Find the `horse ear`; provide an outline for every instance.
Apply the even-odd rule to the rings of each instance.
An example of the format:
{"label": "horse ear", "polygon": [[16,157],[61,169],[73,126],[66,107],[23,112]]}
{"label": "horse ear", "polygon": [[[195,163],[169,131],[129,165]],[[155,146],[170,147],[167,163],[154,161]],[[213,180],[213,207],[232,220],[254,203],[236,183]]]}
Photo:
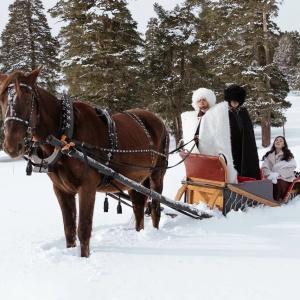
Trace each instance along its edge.
{"label": "horse ear", "polygon": [[20,83],[18,79],[15,80],[15,84],[16,90],[18,95],[21,95]]}
{"label": "horse ear", "polygon": [[42,68],[42,66],[40,66],[35,69],[27,76],[28,84],[32,85],[32,86],[36,83],[37,79],[38,76]]}
{"label": "horse ear", "polygon": [[2,82],[3,84],[3,82],[8,76],[4,74],[0,73],[0,93],[1,93],[3,85]]}

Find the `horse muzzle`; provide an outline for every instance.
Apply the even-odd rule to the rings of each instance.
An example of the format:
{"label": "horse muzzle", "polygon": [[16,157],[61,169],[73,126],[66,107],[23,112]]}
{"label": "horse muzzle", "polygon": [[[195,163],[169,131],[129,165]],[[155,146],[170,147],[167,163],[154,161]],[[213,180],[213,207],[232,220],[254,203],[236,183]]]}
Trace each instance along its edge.
{"label": "horse muzzle", "polygon": [[24,153],[24,144],[22,143],[18,143],[12,144],[5,141],[4,140],[3,147],[4,150],[10,157],[15,158],[22,156]]}

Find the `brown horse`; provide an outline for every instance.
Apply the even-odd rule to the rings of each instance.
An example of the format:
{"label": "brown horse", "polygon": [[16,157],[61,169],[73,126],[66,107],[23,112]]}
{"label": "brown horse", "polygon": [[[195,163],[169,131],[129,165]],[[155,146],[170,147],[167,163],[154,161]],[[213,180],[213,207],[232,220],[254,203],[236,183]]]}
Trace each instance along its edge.
{"label": "brown horse", "polygon": [[[49,135],[53,135],[60,139],[61,107],[61,101],[43,89],[37,86],[36,82],[40,69],[36,69],[28,75],[18,70],[8,75],[0,74],[1,87],[0,94],[0,101],[4,123],[4,138],[3,149],[12,157],[17,157],[23,155],[25,151],[24,139],[30,136],[41,143],[41,155],[47,157],[53,153],[54,148],[44,143]],[[119,149],[152,149],[152,152],[142,151],[138,153],[114,153],[110,165],[114,170],[143,185],[161,193],[163,188],[163,180],[167,163],[167,155],[158,155],[165,152],[168,147],[168,133],[162,121],[151,112],[139,109],[133,109],[127,113],[117,113],[112,116],[115,123]],[[54,165],[49,175],[53,183],[53,188],[61,208],[67,247],[76,247],[76,213],[75,194],[79,194],[79,221],[77,230],[81,248],[81,257],[88,257],[90,253],[89,248],[96,191],[103,192],[119,192],[119,190],[128,190],[127,186],[113,180],[103,185],[103,176],[82,162],[63,155]],[[72,139],[97,147],[91,150],[94,157],[106,157],[98,148],[110,148],[107,124],[97,113],[94,106],[76,100],[73,104],[74,116],[74,129]],[[142,230],[144,226],[144,210],[147,197],[133,190],[129,190],[136,222],[136,231]],[[152,223],[155,228],[159,228],[160,212],[160,204],[152,199],[151,211]]]}

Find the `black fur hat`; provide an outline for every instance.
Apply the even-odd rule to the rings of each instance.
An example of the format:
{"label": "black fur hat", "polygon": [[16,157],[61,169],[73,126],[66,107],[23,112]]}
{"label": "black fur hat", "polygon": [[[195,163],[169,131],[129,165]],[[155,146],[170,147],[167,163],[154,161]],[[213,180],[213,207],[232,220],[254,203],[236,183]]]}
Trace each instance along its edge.
{"label": "black fur hat", "polygon": [[233,84],[229,86],[224,90],[224,100],[228,102],[233,101],[237,101],[241,105],[245,102],[246,94],[246,90],[242,87],[238,85],[234,84]]}

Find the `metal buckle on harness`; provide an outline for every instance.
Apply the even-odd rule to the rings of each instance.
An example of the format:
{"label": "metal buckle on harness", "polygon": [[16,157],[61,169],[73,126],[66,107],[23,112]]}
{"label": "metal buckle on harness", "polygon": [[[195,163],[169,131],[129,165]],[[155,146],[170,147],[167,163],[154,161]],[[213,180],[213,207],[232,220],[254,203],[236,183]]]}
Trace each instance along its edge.
{"label": "metal buckle on harness", "polygon": [[68,143],[66,140],[67,140],[67,136],[65,135],[63,135],[60,140],[63,144],[64,142],[64,145],[61,150],[62,153],[67,154],[75,147],[75,143],[71,142]]}

